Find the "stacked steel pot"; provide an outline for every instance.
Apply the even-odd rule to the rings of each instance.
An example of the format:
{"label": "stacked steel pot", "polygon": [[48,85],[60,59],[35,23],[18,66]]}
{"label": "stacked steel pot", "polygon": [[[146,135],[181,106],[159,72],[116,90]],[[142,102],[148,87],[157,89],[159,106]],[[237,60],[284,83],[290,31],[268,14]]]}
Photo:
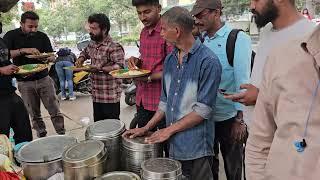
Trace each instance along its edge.
{"label": "stacked steel pot", "polygon": [[94,140],[87,140],[89,141],[84,141],[73,145],[63,152],[62,161],[63,159],[64,180],[86,180],[95,178],[100,176],[106,173],[107,158],[108,156],[107,150],[103,142]]}
{"label": "stacked steel pot", "polygon": [[109,120],[105,120],[96,122],[92,125],[88,127],[86,131],[85,136],[87,140],[99,140],[103,142],[108,150],[108,156],[109,154],[107,161],[108,161],[107,166],[107,172],[110,172],[120,170],[120,152],[121,136],[122,134],[125,130],[125,125],[122,121],[110,119]]}
{"label": "stacked steel pot", "polygon": [[141,164],[142,162],[151,158],[162,157],[163,155],[162,148],[160,144],[149,144],[145,142],[145,137],[139,137],[132,139],[131,139],[124,137],[123,136],[122,141],[121,162],[124,170],[136,173],[136,174],[140,174],[141,168]]}
{"label": "stacked steel pot", "polygon": [[154,158],[156,159],[151,159],[144,161],[141,165],[142,168],[141,175],[142,180],[182,180],[182,167],[180,162],[178,161],[166,158]]}
{"label": "stacked steel pot", "polygon": [[69,146],[77,142],[76,138],[60,135],[56,135],[58,136],[53,136],[37,139],[23,146],[15,155],[18,162],[20,162],[24,172],[25,177],[30,180],[40,180],[47,179],[55,174],[63,171],[62,160],[62,155],[65,149]]}

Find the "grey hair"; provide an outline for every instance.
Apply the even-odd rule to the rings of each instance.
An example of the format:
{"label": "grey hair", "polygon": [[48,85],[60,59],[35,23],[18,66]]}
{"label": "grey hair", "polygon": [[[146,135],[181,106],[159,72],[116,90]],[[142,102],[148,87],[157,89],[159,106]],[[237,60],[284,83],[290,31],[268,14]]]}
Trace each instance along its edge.
{"label": "grey hair", "polygon": [[185,8],[176,6],[178,7],[175,7],[171,8],[163,14],[161,18],[166,21],[169,25],[176,25],[183,29],[186,33],[192,32],[194,24],[194,19],[190,12]]}

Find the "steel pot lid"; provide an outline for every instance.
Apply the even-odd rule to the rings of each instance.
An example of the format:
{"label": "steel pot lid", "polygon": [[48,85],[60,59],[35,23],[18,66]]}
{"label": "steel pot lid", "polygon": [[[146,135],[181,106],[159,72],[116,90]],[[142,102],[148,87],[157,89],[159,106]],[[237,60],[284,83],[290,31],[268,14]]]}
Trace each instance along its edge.
{"label": "steel pot lid", "polygon": [[154,158],[145,161],[141,164],[142,172],[142,177],[146,178],[155,179],[170,178],[174,178],[179,176],[182,174],[181,163],[178,161],[166,158]]}
{"label": "steel pot lid", "polygon": [[110,137],[114,137],[118,136],[123,133],[125,129],[125,125],[122,121],[115,119],[110,119],[106,120],[98,121],[88,127],[86,131],[86,135],[90,136],[89,137],[106,138]]}
{"label": "steel pot lid", "polygon": [[127,137],[122,137],[122,145],[130,149],[132,149],[142,151],[146,151],[155,150],[159,149],[160,145],[159,143],[155,144],[149,144],[145,142],[145,138],[150,137],[148,136],[144,136],[140,137],[137,137],[132,139]]}
{"label": "steel pot lid", "polygon": [[16,157],[18,161],[23,162],[36,163],[40,163],[52,161],[59,159],[61,159],[64,150],[69,146],[77,142],[77,139],[73,137],[61,135],[54,135],[56,136],[52,136],[41,138],[34,140],[20,148],[20,150],[16,153],[15,157]]}
{"label": "steel pot lid", "polygon": [[88,166],[93,164],[100,160],[105,156],[107,152],[106,147],[105,147],[103,142],[96,140],[86,140],[88,141],[83,141],[79,143],[75,144],[71,146],[63,152],[62,158],[64,165],[74,167],[84,166]]}
{"label": "steel pot lid", "polygon": [[123,171],[114,171],[116,172],[111,172],[101,176],[101,177],[96,178],[96,180],[141,180],[139,176],[131,172]]}

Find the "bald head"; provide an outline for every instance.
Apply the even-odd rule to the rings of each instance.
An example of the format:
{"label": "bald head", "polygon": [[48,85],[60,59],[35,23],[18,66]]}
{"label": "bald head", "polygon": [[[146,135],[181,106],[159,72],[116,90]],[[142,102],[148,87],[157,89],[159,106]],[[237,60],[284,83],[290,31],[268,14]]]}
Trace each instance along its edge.
{"label": "bald head", "polygon": [[161,18],[162,18],[163,21],[167,21],[166,22],[169,26],[173,26],[175,25],[180,27],[185,33],[189,33],[192,32],[194,24],[194,19],[188,10],[184,8],[180,7],[173,7],[164,13]]}

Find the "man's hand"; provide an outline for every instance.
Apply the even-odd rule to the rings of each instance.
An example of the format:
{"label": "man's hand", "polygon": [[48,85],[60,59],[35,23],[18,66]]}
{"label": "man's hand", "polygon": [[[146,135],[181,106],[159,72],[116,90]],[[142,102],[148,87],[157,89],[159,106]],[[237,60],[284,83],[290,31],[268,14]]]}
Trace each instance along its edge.
{"label": "man's hand", "polygon": [[137,128],[128,130],[125,132],[124,132],[122,136],[124,137],[128,137],[132,139],[133,138],[143,136],[147,134],[148,133],[148,129],[144,127],[140,128]]}
{"label": "man's hand", "polygon": [[93,65],[89,65],[90,69],[86,70],[86,71],[94,73],[100,72],[101,71],[102,73],[102,66]]}
{"label": "man's hand", "polygon": [[260,90],[253,85],[251,84],[244,84],[239,87],[242,89],[247,89],[245,90],[247,91],[236,94],[230,95],[225,95],[224,98],[232,100],[232,101],[241,103],[247,106],[254,105],[256,104],[257,99],[259,91]]}
{"label": "man's hand", "polygon": [[145,142],[150,144],[161,143],[169,139],[173,134],[169,129],[170,128],[163,128],[165,129],[161,129],[155,132],[149,137],[145,139]]}
{"label": "man's hand", "polygon": [[128,60],[128,68],[131,69],[138,69],[139,65],[141,64],[141,60],[138,58],[131,56]]}
{"label": "man's hand", "polygon": [[57,59],[56,58],[55,56],[51,56],[47,58],[46,57],[46,61],[49,62],[53,62]]}
{"label": "man's hand", "polygon": [[244,121],[243,120],[243,113],[242,111],[238,111],[237,116],[236,116],[234,121],[232,125],[231,132],[231,137],[232,137],[234,141],[239,142],[245,143],[248,135],[247,131],[247,127]]}
{"label": "man's hand", "polygon": [[35,48],[23,48],[19,50],[21,51],[20,52],[23,54],[36,55],[40,55],[41,54],[39,50]]}
{"label": "man's hand", "polygon": [[77,59],[75,63],[76,67],[82,67],[84,62],[84,59],[80,57],[80,58]]}
{"label": "man's hand", "polygon": [[9,66],[0,67],[0,74],[3,75],[11,75],[18,71],[19,69],[17,66],[13,65],[7,65]]}

